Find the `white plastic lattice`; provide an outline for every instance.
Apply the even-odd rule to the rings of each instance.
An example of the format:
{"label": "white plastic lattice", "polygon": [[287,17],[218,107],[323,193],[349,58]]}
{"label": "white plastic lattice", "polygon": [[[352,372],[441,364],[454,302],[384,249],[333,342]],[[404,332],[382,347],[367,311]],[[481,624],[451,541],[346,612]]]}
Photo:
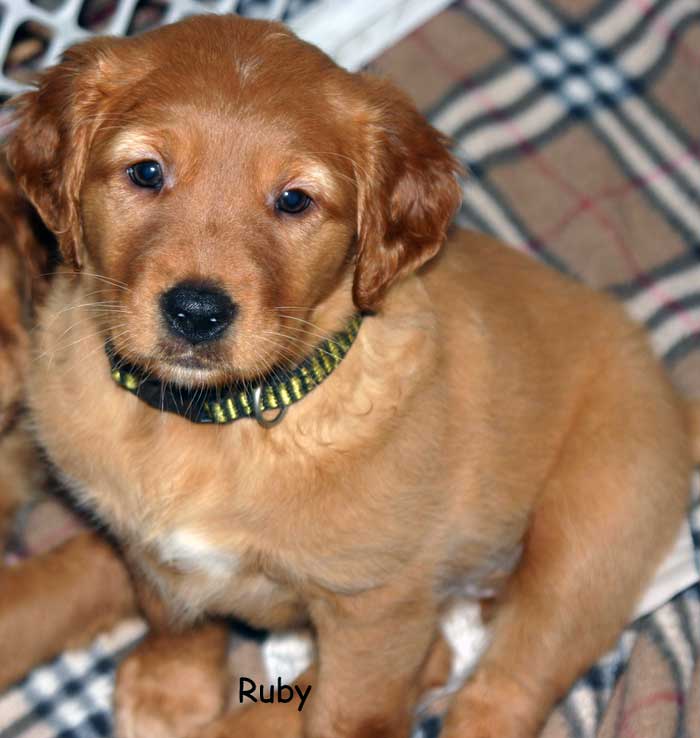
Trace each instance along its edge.
{"label": "white plastic lattice", "polygon": [[27,87],[37,70],[56,62],[64,49],[71,44],[95,34],[129,35],[194,14],[206,12],[221,13],[235,12],[245,16],[281,20],[286,22],[301,36],[321,47],[348,68],[356,69],[431,16],[448,5],[451,0],[0,0],[0,96],[7,97]]}
{"label": "white plastic lattice", "polygon": [[36,70],[55,62],[66,47],[93,34],[128,35],[193,14],[205,12],[224,13],[236,11],[243,15],[286,20],[317,0],[0,0],[2,15],[0,30],[0,57],[3,61],[2,93],[13,93],[25,87]]}

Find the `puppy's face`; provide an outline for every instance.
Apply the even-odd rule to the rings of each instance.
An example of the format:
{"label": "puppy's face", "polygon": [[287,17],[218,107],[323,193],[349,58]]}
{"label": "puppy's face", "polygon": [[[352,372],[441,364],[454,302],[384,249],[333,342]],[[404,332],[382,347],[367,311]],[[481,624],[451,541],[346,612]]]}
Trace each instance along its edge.
{"label": "puppy's face", "polygon": [[229,17],[200,17],[131,40],[99,40],[74,48],[63,64],[44,75],[39,90],[18,100],[20,123],[9,153],[19,180],[51,228],[59,235],[65,257],[88,273],[108,279],[109,312],[94,317],[119,353],[165,378],[195,385],[263,375],[278,365],[298,360],[356,309],[377,309],[389,284],[436,253],[459,198],[454,164],[439,134],[427,126],[403,96],[384,83],[344,72],[317,50],[298,40],[281,26]]}
{"label": "puppy's face", "polygon": [[[344,316],[351,311],[349,280],[357,214],[356,183],[351,157],[346,153],[341,120],[322,120],[336,112],[327,108],[323,117],[311,98],[323,96],[322,83],[315,82],[316,55],[311,55],[312,69],[298,68],[296,74],[312,78],[308,85],[295,85],[288,79],[269,81],[270,71],[254,66],[242,73],[234,62],[205,70],[194,84],[184,77],[175,96],[158,94],[172,84],[171,74],[160,69],[135,86],[108,119],[120,121],[116,128],[107,123],[97,130],[86,161],[80,197],[85,261],[92,270],[126,286],[112,291],[122,310],[110,338],[119,352],[179,380],[219,381],[232,376],[251,377],[268,371],[277,364],[299,358],[321,339],[320,333],[330,328],[311,315],[316,307],[333,299]],[[335,293],[344,282],[345,300]],[[288,59],[279,59],[283,76]]]}

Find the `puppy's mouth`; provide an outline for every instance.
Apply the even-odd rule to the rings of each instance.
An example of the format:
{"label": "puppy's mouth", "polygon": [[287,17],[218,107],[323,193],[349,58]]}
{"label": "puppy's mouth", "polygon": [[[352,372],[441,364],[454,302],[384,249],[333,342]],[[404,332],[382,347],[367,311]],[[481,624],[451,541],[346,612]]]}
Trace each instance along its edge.
{"label": "puppy's mouth", "polygon": [[188,346],[181,342],[164,339],[159,341],[150,349],[145,351],[132,345],[117,336],[113,340],[109,337],[105,343],[106,352],[117,366],[121,363],[138,369],[143,375],[162,382],[187,387],[212,387],[238,380],[238,373],[222,345],[212,345]]}
{"label": "puppy's mouth", "polygon": [[194,359],[183,359],[185,360],[162,363],[157,374],[162,380],[186,387],[211,387],[230,383],[230,375],[219,367],[211,367]]}
{"label": "puppy's mouth", "polygon": [[218,350],[212,348],[198,347],[191,347],[179,348],[167,344],[158,346],[159,363],[177,369],[187,369],[210,372],[222,371],[226,363]]}
{"label": "puppy's mouth", "polygon": [[183,356],[181,357],[177,357],[168,361],[169,364],[176,368],[189,369],[203,371],[212,371],[212,369],[207,362],[196,356]]}
{"label": "puppy's mouth", "polygon": [[159,345],[154,358],[147,362],[153,368],[153,373],[163,380],[189,386],[212,386],[226,383],[237,379],[237,373],[229,360],[219,346],[177,347],[167,344]]}

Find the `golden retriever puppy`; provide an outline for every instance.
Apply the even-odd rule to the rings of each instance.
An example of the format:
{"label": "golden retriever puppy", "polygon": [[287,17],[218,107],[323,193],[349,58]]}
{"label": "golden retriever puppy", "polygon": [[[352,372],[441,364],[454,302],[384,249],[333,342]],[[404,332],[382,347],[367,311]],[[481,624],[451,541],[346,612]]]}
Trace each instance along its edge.
{"label": "golden retriever puppy", "polygon": [[[683,407],[647,346],[645,335],[614,303],[475,233],[454,233],[438,256],[461,194],[447,143],[391,84],[345,71],[279,24],[206,15],[129,39],[97,39],[75,47],[18,102],[18,126],[9,155],[19,183],[58,238],[68,271],[55,281],[40,317],[30,399],[41,441],[76,493],[113,528],[139,572],[181,620],[208,614],[233,615],[269,629],[309,622],[317,637],[318,655],[306,704],[259,705],[222,717],[203,736],[301,735],[311,738],[406,738],[443,606],[456,591],[478,593],[506,576],[493,613],[491,642],[474,674],[455,697],[443,732],[449,738],[534,736],[556,700],[613,643],[680,524],[692,461]],[[148,681],[159,660],[140,660],[141,650],[123,668],[117,703],[121,735],[180,735],[192,729],[172,724],[172,702],[151,699],[153,714],[139,713],[140,693],[158,694],[168,670]],[[92,311],[89,294],[107,288],[110,310]]]}

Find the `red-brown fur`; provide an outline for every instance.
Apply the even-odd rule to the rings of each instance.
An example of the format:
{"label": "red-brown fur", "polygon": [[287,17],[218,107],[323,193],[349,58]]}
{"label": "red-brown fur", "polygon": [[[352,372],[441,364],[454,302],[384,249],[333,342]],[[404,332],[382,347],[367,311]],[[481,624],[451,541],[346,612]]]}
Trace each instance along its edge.
{"label": "red-brown fur", "polygon": [[16,191],[11,178],[4,169],[0,169],[0,470],[0,547],[4,544],[16,508],[31,496],[42,475],[32,471],[34,456],[34,446],[26,431],[21,415],[24,399],[24,383],[29,357],[29,340],[28,331],[30,319],[31,291],[41,270],[39,259],[27,218],[28,207]]}
{"label": "red-brown fur", "polygon": [[[34,556],[12,566],[0,566],[0,690],[21,677],[32,667],[60,653],[64,648],[85,643],[98,632],[136,610],[132,590],[126,571],[110,545],[91,532],[85,532],[51,551]],[[46,471],[24,411],[26,382],[30,361],[30,333],[33,322],[33,307],[46,293],[49,249],[40,237],[41,229],[3,164],[0,170],[0,555],[4,553],[18,508],[46,493]]]}
{"label": "red-brown fur", "polygon": [[0,433],[6,433],[13,424],[17,409],[22,405],[24,380],[29,353],[29,342],[28,333],[32,300],[31,292],[43,283],[38,277],[42,270],[43,261],[29,224],[29,206],[17,192],[11,177],[3,165],[0,169],[0,303],[3,307],[0,311]]}
{"label": "red-brown fur", "polygon": [[[347,73],[277,24],[204,16],[129,40],[96,40],[76,47],[19,102],[19,126],[9,154],[19,182],[57,236],[69,268],[56,279],[40,319],[31,398],[41,441],[77,491],[115,530],[136,568],[180,617],[230,613],[270,628],[310,621],[319,639],[313,696],[303,714],[275,709],[280,733],[317,738],[406,738],[422,671],[437,640],[437,620],[450,592],[465,576],[482,581],[501,576],[504,564],[522,544],[521,560],[502,590],[492,617],[493,639],[473,677],[456,696],[444,730],[447,738],[534,736],[557,697],[614,641],[677,528],[684,509],[691,456],[682,408],[638,329],[615,304],[478,235],[455,233],[439,256],[419,270],[440,248],[460,197],[455,164],[441,136],[424,122],[407,99],[385,82]],[[271,430],[247,419],[226,427],[201,426],[151,408],[113,384],[102,344],[108,336],[123,355],[166,380],[198,385],[263,375],[273,366],[296,361],[358,309],[372,310],[342,366]],[[169,686],[148,677],[162,662],[182,668],[176,639],[163,648],[146,643],[122,669],[118,687],[118,720],[122,736],[182,735],[193,731],[191,713],[213,716],[220,702],[176,711]],[[170,336],[159,315],[158,297],[180,280],[216,282],[241,306],[234,327],[215,343],[189,349]],[[269,714],[259,707],[221,718],[203,733],[208,736],[269,735]],[[167,176],[160,193],[135,187],[125,170],[139,160],[159,160]],[[281,191],[305,189],[315,204],[299,216],[282,216],[273,206]],[[217,677],[219,666],[210,648],[190,648],[184,661]],[[96,310],[82,306],[95,289],[104,289],[106,303]]]}

